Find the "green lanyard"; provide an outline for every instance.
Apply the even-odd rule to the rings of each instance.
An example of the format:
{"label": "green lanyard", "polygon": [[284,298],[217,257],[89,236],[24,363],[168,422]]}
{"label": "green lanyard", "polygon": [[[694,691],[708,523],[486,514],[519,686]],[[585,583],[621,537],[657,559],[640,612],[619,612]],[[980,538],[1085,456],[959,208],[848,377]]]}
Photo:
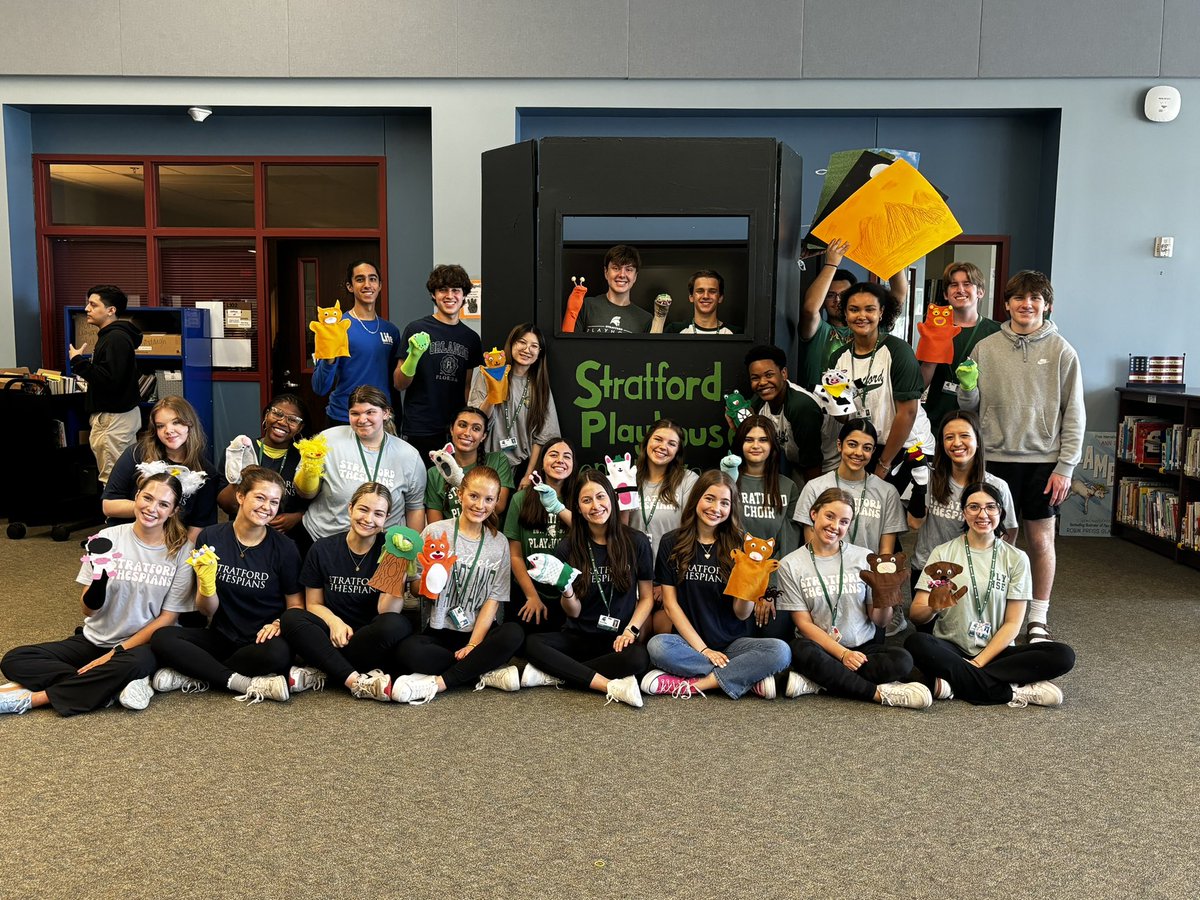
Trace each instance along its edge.
{"label": "green lanyard", "polygon": [[[864,405],[866,395],[873,387],[868,387],[867,383],[872,375],[876,354],[883,340],[878,336],[875,346],[869,358],[869,362],[868,371],[859,388],[861,394],[864,398]],[[853,348],[853,343],[850,348],[851,358],[851,382],[855,381],[854,373],[856,357]]]}
{"label": "green lanyard", "polygon": [[[527,377],[526,379],[522,395],[515,408],[512,413],[511,418],[505,415],[504,419],[506,426],[506,431],[511,437],[513,428],[516,423],[522,408],[526,405],[529,394],[529,382]],[[506,406],[510,405],[506,403]]]}
{"label": "green lanyard", "polygon": [[591,566],[592,576],[592,582],[596,587],[604,604],[606,615],[609,615],[611,610],[610,603],[610,597],[605,591],[604,587],[597,574],[597,565],[592,548],[590,540],[589,539],[588,549]]}
{"label": "green lanyard", "polygon": [[[377,452],[377,457],[374,470],[371,474],[369,481],[376,482],[387,438],[385,434]],[[371,470],[367,462],[362,442],[356,433],[355,439],[364,470],[364,475]]]}
{"label": "green lanyard", "polygon": [[815,554],[810,542],[807,547],[813,567],[823,592],[824,598],[831,615],[831,628],[835,628],[840,606],[840,600],[843,592],[844,576],[844,560],[843,545],[839,541],[839,566],[838,595],[839,605],[835,606],[832,601],[818,567]]}
{"label": "green lanyard", "polygon": [[[870,473],[867,472],[863,480],[863,485],[858,502],[854,510],[854,519],[850,535],[850,543],[854,544],[856,539],[858,529],[861,518],[860,512],[865,501],[865,497],[868,483],[870,478]],[[835,482],[837,487],[844,490],[840,482],[840,478],[835,469]]]}
{"label": "green lanyard", "polygon": [[994,538],[989,576],[986,584],[988,589],[987,593],[981,596],[976,584],[972,558],[972,550],[964,534],[964,546],[965,546],[975,608],[980,621],[984,621],[984,613],[986,606],[985,600],[991,594],[999,545],[999,541]]}
{"label": "green lanyard", "polygon": [[[270,469],[277,472],[281,472],[286,462],[287,454],[286,449],[283,456],[276,458],[270,457],[265,455],[265,446],[262,440],[256,441],[257,449],[256,453],[258,465]],[[278,463],[278,468],[274,467],[274,463]]]}
{"label": "green lanyard", "polygon": [[650,526],[659,504],[661,497],[662,486],[660,483],[660,488],[656,495],[648,517],[646,513],[644,500],[645,496],[645,491],[639,491],[639,501],[641,509],[641,514],[646,532],[648,535]]}
{"label": "green lanyard", "polygon": [[[484,542],[485,534],[481,525],[481,531],[476,551],[465,580],[460,582],[457,574],[459,569],[457,561],[451,573],[455,588],[455,598],[460,606],[465,602],[465,589],[470,586],[480,555]],[[454,551],[457,558],[457,544],[459,533],[459,519],[456,517],[454,527]]]}

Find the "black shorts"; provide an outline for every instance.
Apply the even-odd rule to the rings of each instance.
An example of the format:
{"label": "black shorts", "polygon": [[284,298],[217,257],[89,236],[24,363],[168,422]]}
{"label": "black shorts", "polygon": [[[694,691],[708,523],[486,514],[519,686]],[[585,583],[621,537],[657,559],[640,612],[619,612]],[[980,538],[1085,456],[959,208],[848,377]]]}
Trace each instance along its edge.
{"label": "black shorts", "polygon": [[1053,518],[1059,515],[1059,506],[1050,504],[1050,494],[1046,492],[1047,484],[1055,469],[1055,462],[998,462],[989,460],[986,465],[987,471],[1006,482],[1012,494],[1016,518],[1033,521]]}

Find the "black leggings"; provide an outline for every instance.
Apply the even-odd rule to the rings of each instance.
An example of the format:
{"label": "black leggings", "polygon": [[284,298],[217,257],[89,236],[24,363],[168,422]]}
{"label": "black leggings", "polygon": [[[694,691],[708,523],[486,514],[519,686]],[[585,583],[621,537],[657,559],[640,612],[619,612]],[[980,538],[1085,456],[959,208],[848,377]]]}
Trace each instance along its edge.
{"label": "black leggings", "polygon": [[932,688],[934,679],[940,677],[949,683],[956,697],[976,705],[1008,703],[1013,697],[1011,685],[1022,685],[1058,677],[1073,669],[1076,656],[1072,648],[1060,642],[1041,642],[1005,648],[983,667],[979,668],[969,663],[964,652],[951,642],[929,634],[915,633],[905,641],[905,647],[911,654],[915,665],[921,672],[927,685]]}
{"label": "black leggings", "polygon": [[448,689],[474,684],[482,674],[507,664],[525,639],[519,626],[510,622],[498,626],[494,625],[482,642],[462,660],[455,660],[454,653],[467,645],[472,633],[445,629],[428,629],[424,632],[407,638],[397,647],[397,657],[404,671],[429,675],[440,675]]}
{"label": "black leggings", "polygon": [[148,644],[117,652],[110,661],[79,675],[78,669],[108,652],[108,648],[96,646],[80,634],[61,641],[23,646],[9,651],[0,663],[6,677],[32,691],[45,691],[53,708],[64,717],[89,712],[109,704],[129,682],[152,674],[156,667],[155,658]]}
{"label": "black leggings", "polygon": [[287,673],[292,661],[292,650],[284,639],[278,636],[262,643],[237,644],[212,629],[203,629],[171,627],[156,630],[151,642],[151,647],[161,666],[175,669],[183,674],[208,683],[211,687],[228,689],[229,680],[235,673],[250,677]]}
{"label": "black leggings", "polygon": [[538,668],[555,677],[563,679],[570,685],[585,689],[589,687],[593,677],[598,673],[609,680],[642,674],[650,668],[650,659],[645,646],[636,642],[617,653],[612,647],[615,635],[607,633],[595,634],[561,631],[557,633],[532,634],[525,640],[525,657]]}
{"label": "black leggings", "polygon": [[330,679],[342,684],[355,672],[364,673],[374,669],[381,669],[394,677],[402,671],[396,651],[401,642],[412,634],[412,626],[402,614],[393,612],[379,614],[368,624],[355,630],[345,647],[338,648],[331,643],[329,626],[319,617],[305,609],[290,608],[281,615],[281,635],[288,644],[306,663],[326,673]]}
{"label": "black leggings", "polygon": [[914,660],[905,649],[885,646],[883,631],[876,626],[874,639],[859,646],[847,649],[864,653],[868,659],[855,672],[849,669],[814,641],[801,636],[791,643],[792,657],[791,668],[822,687],[832,695],[873,702],[877,685],[905,679],[912,670]]}

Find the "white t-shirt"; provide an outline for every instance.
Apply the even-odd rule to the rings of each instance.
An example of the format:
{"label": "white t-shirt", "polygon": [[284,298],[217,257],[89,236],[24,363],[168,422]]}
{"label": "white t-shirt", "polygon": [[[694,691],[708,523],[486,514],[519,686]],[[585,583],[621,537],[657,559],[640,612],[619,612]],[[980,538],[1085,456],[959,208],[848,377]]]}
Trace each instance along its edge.
{"label": "white t-shirt", "polygon": [[875,625],[869,619],[870,590],[861,577],[861,571],[870,569],[867,559],[870,549],[843,543],[842,554],[829,557],[812,556],[807,546],[800,547],[782,560],[778,573],[778,585],[782,593],[777,602],[779,612],[804,611],[809,613],[815,625],[828,633],[835,623],[841,634],[841,644],[850,649],[866,643],[875,637]]}
{"label": "white t-shirt", "polygon": [[664,500],[658,499],[662,482],[654,483],[644,481],[639,485],[640,497],[640,505],[630,511],[629,526],[636,531],[643,533],[650,539],[652,552],[656,558],[661,539],[667,533],[679,527],[683,510],[692,490],[699,478],[697,474],[689,469],[684,471],[675,499],[677,505],[671,506]]}
{"label": "white t-shirt", "polygon": [[795,510],[795,519],[803,525],[812,526],[811,509],[817,497],[827,489],[840,487],[853,498],[855,513],[846,540],[877,552],[883,534],[898,534],[907,531],[907,522],[899,496],[895,488],[873,474],[869,474],[864,482],[839,481],[836,472],[829,472],[809,481],[802,490]]}
{"label": "white t-shirt", "polygon": [[[489,598],[505,604],[509,599],[511,572],[509,542],[501,531],[491,535],[485,527],[483,533],[483,545],[461,533],[455,538],[455,519],[446,519],[427,525],[422,534],[423,538],[445,535],[450,544],[450,552],[456,556],[450,578],[429,613],[428,627],[433,628],[469,632],[473,629],[480,609]],[[450,610],[461,610],[465,618],[465,624],[461,626],[455,623]]]}

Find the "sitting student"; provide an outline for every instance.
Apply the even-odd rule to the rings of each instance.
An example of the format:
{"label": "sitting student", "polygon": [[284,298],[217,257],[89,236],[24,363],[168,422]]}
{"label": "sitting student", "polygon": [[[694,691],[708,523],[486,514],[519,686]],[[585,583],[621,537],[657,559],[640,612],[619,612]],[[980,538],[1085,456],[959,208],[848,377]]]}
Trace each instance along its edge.
{"label": "sitting student", "polygon": [[[1060,705],[1063,699],[1062,690],[1051,681],[1074,668],[1075,652],[1065,643],[1046,641],[1014,646],[1032,591],[1029,558],[1023,551],[996,538],[996,531],[1005,514],[999,490],[992,484],[974,483],[963,490],[963,508],[968,533],[931,550],[930,563],[952,564],[959,573],[941,585],[927,572],[922,573],[911,609],[913,622],[924,623],[936,618],[932,634],[916,632],[904,643],[936,700],[959,698],[976,705],[1005,703],[1014,707]],[[931,591],[949,592],[945,599],[931,597]]]}
{"label": "sitting student", "polygon": [[793,474],[807,478],[817,477],[822,471],[822,432],[825,416],[815,400],[808,392],[789,382],[785,354],[780,348],[769,345],[758,345],[747,352],[744,361],[748,370],[751,389],[760,399],[753,411],[770,419],[775,426],[786,460]]}
{"label": "sitting student", "polygon": [[300,524],[311,498],[298,491],[295,482],[296,471],[301,461],[300,453],[293,443],[303,435],[308,415],[307,408],[302,399],[295,394],[283,393],[275,396],[264,410],[259,440],[246,444],[247,437],[239,435],[226,450],[225,476],[228,483],[217,497],[218,506],[232,518],[237,512],[236,488],[242,468],[248,465],[258,465],[278,472],[284,480],[287,492],[279,514],[271,523],[271,527],[291,537]]}
{"label": "sitting student", "polygon": [[852,496],[837,488],[828,488],[817,497],[808,515],[813,524],[811,542],[784,558],[778,574],[781,591],[779,610],[790,612],[800,636],[791,643],[792,661],[785,694],[792,698],[824,689],[835,695],[893,706],[922,709],[933,704],[929,689],[919,683],[900,683],[912,669],[912,658],[902,649],[884,647],[884,629],[892,615],[891,607],[874,609],[861,573],[870,570],[867,549],[843,541],[854,517]]}
{"label": "sitting student", "polygon": [[307,553],[299,579],[305,590],[305,607],[286,609],[281,618],[281,632],[285,641],[304,660],[305,666],[292,666],[289,672],[289,691],[294,694],[311,688],[323,690],[327,676],[346,687],[354,697],[388,701],[392,677],[401,670],[395,654],[400,643],[412,633],[412,626],[400,612],[379,613],[380,593],[368,585],[378,564],[392,501],[390,491],[381,484],[370,482],[361,485],[351,498],[349,509],[351,527],[347,532],[316,541]]}
{"label": "sitting student", "polygon": [[[450,442],[454,449],[453,461],[464,473],[481,464],[495,470],[500,477],[501,485],[496,511],[497,515],[502,515],[507,507],[510,492],[514,486],[511,468],[506,456],[500,452],[479,452],[487,437],[489,420],[485,413],[476,407],[467,406],[457,412],[450,430]],[[424,499],[426,519],[429,523],[457,517],[461,511],[458,488],[447,483],[446,476],[436,462],[427,469]]]}
{"label": "sitting student", "polygon": [[102,509],[109,525],[121,524],[134,518],[134,500],[140,464],[163,462],[165,471],[177,466],[204,475],[203,485],[183,498],[180,516],[188,531],[188,540],[194,543],[201,529],[217,522],[217,497],[224,485],[224,480],[206,456],[207,438],[192,405],[181,396],[167,396],[158,401],[150,411],[149,426],[142,434],[137,443],[124,451],[114,466],[102,495]]}
{"label": "sitting student", "polygon": [[[509,540],[512,577],[525,601],[514,617],[510,615],[507,619],[520,625],[525,633],[560,631],[566,622],[560,599],[562,591],[536,582],[529,575],[526,560],[535,553],[552,553],[565,536],[572,520],[572,513],[562,501],[570,496],[568,480],[574,472],[575,450],[566,439],[556,438],[547,443],[542,459],[542,471],[537,474],[537,485],[517,491],[508,510],[503,533]],[[515,607],[519,597],[512,601]]]}
{"label": "sitting student", "polygon": [[85,623],[78,633],[62,641],[20,647],[6,653],[0,666],[12,683],[0,688],[0,712],[18,713],[49,704],[61,715],[68,716],[102,708],[116,697],[126,709],[145,709],[152,695],[148,679],[156,665],[149,643],[154,632],[175,624],[180,613],[192,609],[193,573],[185,563],[191,548],[178,515],[183,494],[181,483],[167,472],[142,477],[134,501],[134,522],[107,528],[88,540],[88,550],[76,580],[85,586],[80,600]]}
{"label": "sitting student", "polygon": [[239,695],[235,699],[257,703],[266,698],[284,702],[290,697],[285,674],[291,665],[292,650],[280,635],[280,616],[286,609],[304,606],[299,584],[300,556],[295,544],[268,526],[276,516],[286,487],[278,473],[255,465],[243,469],[237,491],[238,509],[235,520],[203,529],[196,544],[197,610],[210,617],[209,628],[169,628],[156,631],[151,645],[161,667],[151,682],[155,691],[203,692],[212,684]]}
{"label": "sitting student", "polygon": [[554,551],[555,565],[543,558],[533,573],[541,583],[556,587],[567,619],[560,632],[529,635],[525,644],[526,666],[521,679],[522,687],[563,684],[604,693],[606,698],[641,708],[643,703],[637,680],[649,667],[649,657],[638,639],[651,611],[653,562],[648,539],[619,522],[616,496],[605,475],[588,469],[575,482],[571,505],[573,515],[569,535]]}
{"label": "sitting student", "polygon": [[[525,638],[520,627],[510,622],[493,627],[500,604],[508,602],[510,586],[509,545],[497,528],[496,506],[500,488],[499,474],[488,466],[477,466],[465,475],[459,490],[461,513],[455,518],[431,523],[422,531],[427,555],[433,543],[444,546],[443,558],[455,559],[448,573],[444,563],[434,567],[422,559],[422,591],[439,589],[424,631],[403,641],[397,651],[403,669],[414,674],[401,676],[392,682],[391,700],[423,705],[445,690],[476,683],[476,690],[489,686],[508,691],[519,690],[519,672],[509,661]],[[402,597],[381,601],[381,611],[401,611]]]}
{"label": "sitting student", "polygon": [[693,308],[693,316],[690,323],[672,323],[667,326],[667,332],[688,335],[713,334],[730,335],[736,333],[719,320],[717,313],[724,298],[724,280],[722,275],[714,270],[702,269],[692,274],[688,283],[688,298]]}
{"label": "sitting student", "polygon": [[780,639],[748,637],[749,623],[755,604],[723,594],[733,568],[731,552],[744,544],[740,501],[735,484],[726,474],[713,470],[700,477],[687,502],[681,526],[664,537],[656,559],[656,576],[662,587],[664,606],[677,633],[655,635],[646,648],[655,667],[642,679],[642,690],[651,694],[671,694],[680,699],[718,687],[734,700],[749,690],[769,700],[776,696],[774,674],[785,669],[791,660],[788,645]]}
{"label": "sitting student", "polygon": [[434,305],[433,314],[407,324],[396,348],[396,364],[393,379],[395,390],[404,391],[404,425],[401,436],[416,449],[422,461],[428,459],[428,453],[444,445],[446,432],[455,411],[465,402],[472,371],[483,363],[482,348],[478,334],[461,320],[464,298],[473,288],[466,270],[460,265],[438,265],[430,274],[426,285]]}
{"label": "sitting student", "polygon": [[640,255],[635,247],[619,244],[606,251],[603,263],[605,278],[609,288],[606,294],[586,297],[576,324],[575,334],[600,334],[645,333],[649,331],[652,317],[650,313],[631,302],[630,291],[636,282],[641,263]]}

